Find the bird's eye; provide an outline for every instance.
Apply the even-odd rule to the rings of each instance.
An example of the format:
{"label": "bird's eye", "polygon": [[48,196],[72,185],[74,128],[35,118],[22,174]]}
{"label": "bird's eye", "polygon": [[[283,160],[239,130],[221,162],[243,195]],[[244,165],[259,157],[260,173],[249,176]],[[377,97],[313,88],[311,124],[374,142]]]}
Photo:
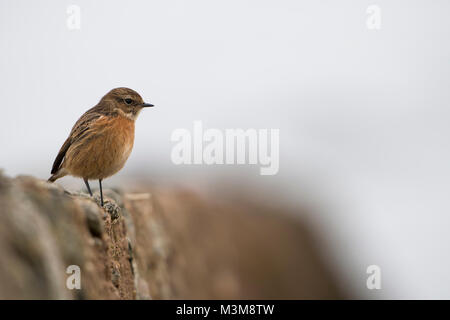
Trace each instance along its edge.
{"label": "bird's eye", "polygon": [[129,105],[133,102],[132,99],[126,98],[128,99],[124,99],[125,103],[128,105]]}

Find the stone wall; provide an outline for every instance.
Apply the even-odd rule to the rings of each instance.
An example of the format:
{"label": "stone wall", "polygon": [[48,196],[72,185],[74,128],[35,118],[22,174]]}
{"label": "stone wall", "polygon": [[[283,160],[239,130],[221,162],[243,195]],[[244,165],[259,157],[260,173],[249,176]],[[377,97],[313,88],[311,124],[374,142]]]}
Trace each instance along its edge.
{"label": "stone wall", "polygon": [[[109,190],[105,191],[107,201],[103,209],[98,204],[98,196],[93,199],[82,193],[69,193],[57,185],[26,176],[11,179],[0,174],[0,299],[230,299],[249,298],[253,299],[308,298],[326,299],[343,297],[323,262],[307,229],[301,222],[281,210],[269,209],[264,206],[240,201],[212,201],[189,191],[153,188],[141,193],[123,194]],[[79,266],[81,273],[81,289],[68,290],[66,284],[69,275],[66,271],[70,265]]]}

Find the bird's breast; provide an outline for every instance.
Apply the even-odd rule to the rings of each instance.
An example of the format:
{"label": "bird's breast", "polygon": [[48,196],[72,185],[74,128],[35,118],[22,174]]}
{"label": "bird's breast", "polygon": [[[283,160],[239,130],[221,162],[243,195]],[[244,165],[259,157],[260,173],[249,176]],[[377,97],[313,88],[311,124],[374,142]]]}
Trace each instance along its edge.
{"label": "bird's breast", "polygon": [[134,121],[124,117],[119,116],[112,121],[106,130],[110,131],[105,135],[110,138],[107,144],[115,152],[112,152],[112,156],[116,158],[117,161],[126,161],[128,158],[132,150],[134,142],[134,137],[135,125]]}
{"label": "bird's breast", "polygon": [[135,125],[134,121],[125,117],[119,115],[114,117],[108,116],[103,116],[95,121],[84,137],[70,147],[66,155],[64,167],[71,175],[82,177],[88,179],[102,179],[110,176],[122,169],[131,153],[134,142],[134,135]]}
{"label": "bird's breast", "polygon": [[106,177],[110,176],[122,169],[131,153],[134,142],[134,137],[135,125],[134,121],[120,115],[116,117],[106,117],[98,120],[99,131],[101,133],[91,156],[96,155],[92,158],[97,159],[97,167],[99,172],[101,172],[101,176]]}

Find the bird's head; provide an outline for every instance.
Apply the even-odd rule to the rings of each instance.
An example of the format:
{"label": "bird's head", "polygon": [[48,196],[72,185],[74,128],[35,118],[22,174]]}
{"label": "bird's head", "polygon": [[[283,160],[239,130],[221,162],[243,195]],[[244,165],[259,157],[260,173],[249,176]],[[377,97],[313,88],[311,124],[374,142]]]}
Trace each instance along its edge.
{"label": "bird's head", "polygon": [[145,103],[140,95],[135,91],[131,89],[123,87],[113,89],[104,96],[100,101],[100,105],[105,104],[109,106],[110,110],[117,112],[121,115],[126,117],[132,120],[136,120],[137,117],[142,109],[146,107],[153,107],[153,104]]}

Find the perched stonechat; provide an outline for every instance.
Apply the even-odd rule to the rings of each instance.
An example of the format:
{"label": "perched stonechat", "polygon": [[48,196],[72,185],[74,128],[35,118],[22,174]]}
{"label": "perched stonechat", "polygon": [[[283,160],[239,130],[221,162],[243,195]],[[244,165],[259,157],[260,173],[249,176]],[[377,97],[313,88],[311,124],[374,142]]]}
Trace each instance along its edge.
{"label": "perched stonechat", "polygon": [[130,88],[115,88],[106,94],[99,103],[81,116],[72,129],[69,136],[62,146],[53,164],[50,177],[48,181],[53,182],[66,175],[83,178],[89,193],[92,197],[92,192],[88,180],[99,180],[101,204],[103,206],[102,180],[113,175],[122,169],[132,150],[134,142],[135,121],[143,108],[154,106],[151,104],[145,103],[139,94]]}

